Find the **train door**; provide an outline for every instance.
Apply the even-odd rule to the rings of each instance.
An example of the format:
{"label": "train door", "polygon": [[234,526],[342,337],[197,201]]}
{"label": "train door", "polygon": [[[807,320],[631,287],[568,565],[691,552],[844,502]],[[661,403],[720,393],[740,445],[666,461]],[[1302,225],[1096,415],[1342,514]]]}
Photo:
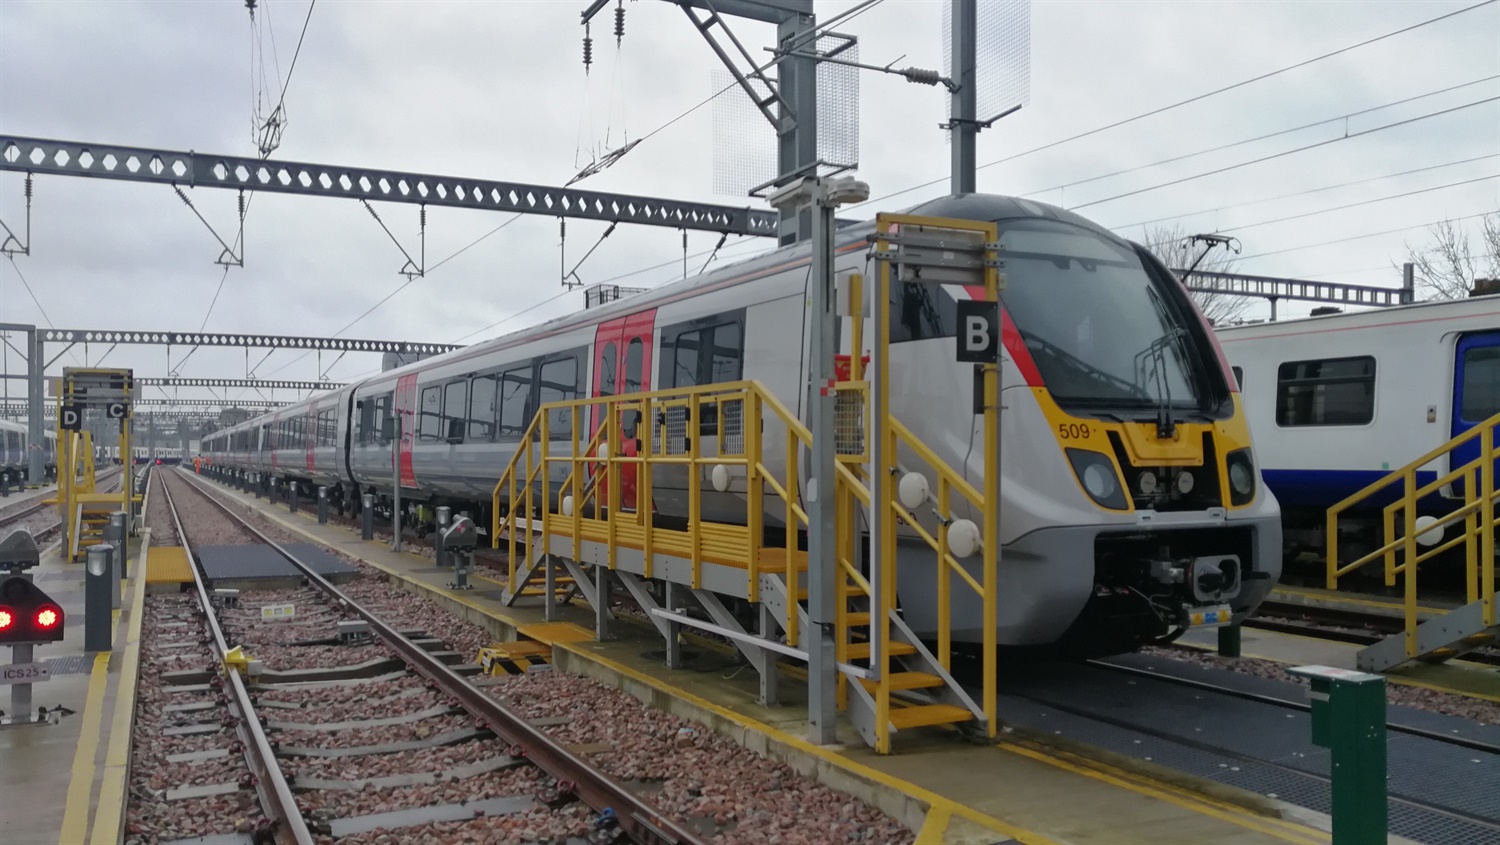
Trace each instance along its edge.
{"label": "train door", "polygon": [[412,448],[415,438],[417,390],[417,373],[399,377],[394,396],[395,416],[399,420],[400,438],[398,450],[400,483],[402,487],[416,488],[417,484],[414,474]]}
{"label": "train door", "polygon": [[[1500,332],[1478,332],[1461,335],[1456,345],[1451,431],[1450,436],[1461,435],[1500,412]],[[1450,469],[1458,467],[1476,459],[1481,453],[1481,441],[1477,438],[1454,449],[1450,454]],[[1464,489],[1461,482],[1453,484],[1454,490],[1461,495]]]}
{"label": "train door", "polygon": [[[596,336],[592,395],[598,397],[643,392],[651,390],[650,379],[655,308],[599,325]],[[649,426],[643,426],[639,411],[623,411],[619,422],[622,436],[622,455],[633,457],[638,453],[640,438],[649,435]],[[621,468],[621,509],[629,511],[636,510],[637,466],[628,465]],[[604,423],[601,406],[595,406],[590,434],[595,434]],[[599,501],[607,502],[607,491],[600,491]]]}

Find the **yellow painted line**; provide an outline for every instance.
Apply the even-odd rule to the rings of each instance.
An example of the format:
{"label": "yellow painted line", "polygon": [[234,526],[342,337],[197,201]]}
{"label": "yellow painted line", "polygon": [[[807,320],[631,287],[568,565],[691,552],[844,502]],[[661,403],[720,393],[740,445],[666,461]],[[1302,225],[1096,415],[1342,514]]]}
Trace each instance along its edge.
{"label": "yellow painted line", "polygon": [[934,808],[928,812],[922,828],[917,834],[915,845],[941,845],[948,826],[951,821],[952,813],[949,808]]}
{"label": "yellow painted line", "polygon": [[76,748],[58,845],[78,845],[86,840],[95,769],[94,762],[98,747],[104,697],[107,685],[107,671],[110,653],[97,653],[93,664],[80,733]]}
{"label": "yellow painted line", "polygon": [[1002,740],[998,745],[1000,749],[1133,792],[1206,815],[1298,845],[1320,845],[1331,840],[1330,834],[1305,826],[1266,816],[1252,815],[1243,808],[1189,791],[1154,781],[1149,785],[1139,780],[1140,776],[1092,760],[1086,765],[1071,762],[1054,752],[1042,752]]}
{"label": "yellow painted line", "polygon": [[100,794],[90,840],[91,845],[115,845],[119,839],[129,765],[132,726],[137,690],[140,642],[144,608],[145,582],[145,550],[143,550],[137,568],[131,603],[131,616],[126,636],[113,717],[109,733],[109,743]]}

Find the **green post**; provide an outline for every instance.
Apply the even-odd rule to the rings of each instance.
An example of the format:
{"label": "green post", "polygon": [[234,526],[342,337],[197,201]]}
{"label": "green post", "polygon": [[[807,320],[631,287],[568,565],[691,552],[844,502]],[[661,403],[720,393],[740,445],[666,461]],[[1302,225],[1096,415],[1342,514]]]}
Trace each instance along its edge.
{"label": "green post", "polygon": [[1387,842],[1388,823],[1385,697],[1385,680],[1382,676],[1324,666],[1302,666],[1289,671],[1311,679],[1312,740],[1317,745],[1331,750],[1333,845],[1374,845]]}
{"label": "green post", "polygon": [[1241,657],[1241,626],[1237,624],[1230,624],[1219,627],[1217,632],[1218,642],[1218,654],[1225,657],[1236,658]]}

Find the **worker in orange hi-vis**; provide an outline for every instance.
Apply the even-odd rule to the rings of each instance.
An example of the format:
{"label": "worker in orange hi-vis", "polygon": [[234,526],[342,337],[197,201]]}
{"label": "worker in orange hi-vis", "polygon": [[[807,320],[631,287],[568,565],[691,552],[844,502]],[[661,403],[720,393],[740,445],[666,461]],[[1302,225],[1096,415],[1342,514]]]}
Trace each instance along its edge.
{"label": "worker in orange hi-vis", "polygon": [[201,456],[195,456],[193,462],[194,463],[195,473],[201,474]]}

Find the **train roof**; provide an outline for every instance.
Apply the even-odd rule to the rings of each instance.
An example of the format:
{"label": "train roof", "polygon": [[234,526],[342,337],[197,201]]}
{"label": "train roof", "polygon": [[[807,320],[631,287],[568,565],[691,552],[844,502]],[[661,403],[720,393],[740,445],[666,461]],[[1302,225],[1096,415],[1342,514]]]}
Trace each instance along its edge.
{"label": "train roof", "polygon": [[1220,327],[1215,327],[1215,333],[1229,340],[1247,340],[1292,332],[1327,331],[1375,328],[1418,322],[1432,322],[1492,315],[1500,319],[1500,295],[1489,295],[1455,300],[1438,300],[1357,311]]}
{"label": "train roof", "polygon": [[[624,299],[557,317],[528,327],[374,375],[335,391],[316,395],[207,435],[213,437],[247,428],[253,428],[307,406],[311,402],[371,383],[382,383],[456,359],[479,354],[560,330],[599,323],[635,312],[697,288],[711,286],[737,276],[754,277],[760,270],[804,259],[811,254],[811,243],[803,242],[728,263],[703,274],[670,282]],[[1087,218],[1051,204],[1023,198],[993,194],[963,194],[936,198],[905,209],[901,213],[974,220],[999,221],[1027,218],[1051,219],[1075,225],[1125,244],[1126,240]],[[867,220],[842,228],[836,234],[836,246],[846,246],[867,240],[874,234],[875,220]]]}

